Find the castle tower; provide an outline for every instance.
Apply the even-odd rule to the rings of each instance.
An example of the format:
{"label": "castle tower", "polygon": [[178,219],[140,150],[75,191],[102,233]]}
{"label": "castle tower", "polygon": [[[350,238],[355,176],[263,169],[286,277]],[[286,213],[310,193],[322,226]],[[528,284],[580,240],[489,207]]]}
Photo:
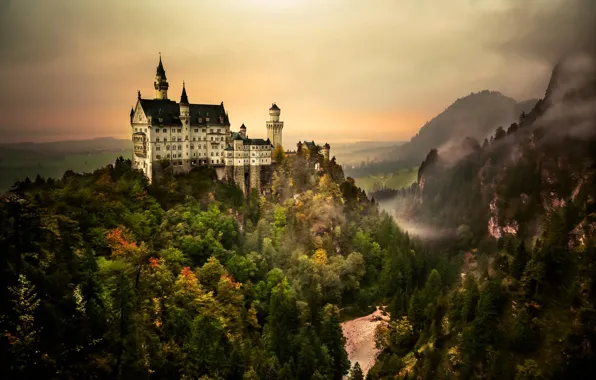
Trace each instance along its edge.
{"label": "castle tower", "polygon": [[246,132],[247,129],[245,125],[243,124],[242,124],[239,130],[239,134],[244,138],[246,138],[247,137]]}
{"label": "castle tower", "polygon": [[283,146],[282,139],[283,121],[280,121],[280,109],[274,102],[269,110],[270,119],[267,124],[268,137],[274,147]]}
{"label": "castle tower", "polygon": [[184,126],[188,126],[190,117],[190,108],[187,95],[185,88],[185,84],[183,81],[183,88],[180,101],[179,103],[180,111],[180,119],[182,123]]}
{"label": "castle tower", "polygon": [[330,154],[330,145],[328,143],[324,143],[326,144],[323,146],[322,152],[325,160],[329,160]]}
{"label": "castle tower", "polygon": [[167,95],[167,91],[169,87],[167,80],[165,71],[162,64],[161,55],[160,56],[159,63],[157,69],[156,75],[154,83],[154,87],[156,91],[156,99],[168,99]]}

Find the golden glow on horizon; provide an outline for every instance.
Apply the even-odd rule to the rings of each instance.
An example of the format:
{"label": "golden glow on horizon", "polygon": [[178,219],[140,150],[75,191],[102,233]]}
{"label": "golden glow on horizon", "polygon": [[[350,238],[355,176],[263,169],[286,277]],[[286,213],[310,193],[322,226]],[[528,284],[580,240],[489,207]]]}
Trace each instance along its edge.
{"label": "golden glow on horizon", "polygon": [[[452,0],[377,0],[369,2],[350,0],[186,0],[159,2],[148,7],[144,0],[82,2],[78,0],[12,1],[0,3],[0,79],[5,89],[0,94],[0,130],[12,140],[61,139],[70,134],[78,137],[129,136],[128,113],[139,89],[145,98],[154,96],[153,80],[160,50],[170,85],[169,98],[179,100],[183,79],[191,102],[216,103],[223,101],[229,111],[233,129],[245,122],[250,136],[264,136],[268,108],[273,100],[282,108],[285,142],[310,137],[329,141],[378,140],[408,140],[426,122],[458,98],[483,89],[497,90],[520,100],[542,96],[552,63],[530,44],[510,45],[512,39],[523,32],[519,25],[535,28],[530,22],[559,16],[562,26],[571,19],[569,6],[561,7],[562,0],[546,0],[552,5],[528,12],[515,0]],[[547,35],[549,49],[566,32],[552,28],[558,35]]]}

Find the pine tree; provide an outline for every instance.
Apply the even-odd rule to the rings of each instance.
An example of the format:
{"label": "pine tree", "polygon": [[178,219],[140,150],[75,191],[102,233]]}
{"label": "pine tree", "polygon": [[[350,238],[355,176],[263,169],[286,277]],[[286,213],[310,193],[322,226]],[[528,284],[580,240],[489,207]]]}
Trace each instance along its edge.
{"label": "pine tree", "polygon": [[357,361],[352,368],[350,372],[349,380],[364,380],[364,375],[359,363]]}

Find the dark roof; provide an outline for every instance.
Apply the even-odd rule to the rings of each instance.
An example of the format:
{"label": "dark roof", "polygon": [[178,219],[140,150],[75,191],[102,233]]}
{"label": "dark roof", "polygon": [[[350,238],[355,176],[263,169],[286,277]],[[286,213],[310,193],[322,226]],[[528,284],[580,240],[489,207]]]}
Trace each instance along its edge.
{"label": "dark roof", "polygon": [[228,151],[232,151],[235,149],[231,146],[226,147],[224,150]]}
{"label": "dark roof", "polygon": [[134,114],[134,107],[131,107],[130,117],[131,115],[131,118]]}
{"label": "dark roof", "polygon": [[274,103],[273,103],[271,108],[269,109],[272,110],[280,110],[280,108]]}
{"label": "dark roof", "polygon": [[263,139],[252,139],[244,137],[238,132],[233,132],[231,136],[232,140],[238,140],[243,141],[243,145],[271,145],[271,143],[269,139],[265,140]]}
{"label": "dark roof", "polygon": [[[141,105],[145,114],[152,117],[152,124],[157,125],[162,123],[168,125],[181,125],[179,114],[180,110],[177,102],[167,99],[140,99]],[[209,124],[218,125],[229,125],[229,119],[225,111],[223,104],[218,105],[196,104],[189,104],[191,122],[190,125],[194,126],[207,124],[206,118],[209,117]],[[223,116],[223,123],[219,123],[219,116]],[[160,123],[158,119],[161,117],[164,120]],[[199,124],[199,117],[203,119]]]}
{"label": "dark roof", "polygon": [[325,143],[324,147],[325,149],[329,149],[330,147],[331,146],[327,143]]}
{"label": "dark roof", "polygon": [[183,88],[181,96],[180,104],[189,104],[187,94],[185,88],[184,81],[183,83]]}
{"label": "dark roof", "polygon": [[160,76],[161,78],[165,80],[167,79],[166,77],[165,70],[164,70],[161,58],[161,54],[160,56],[159,63],[157,69],[156,76]]}
{"label": "dark roof", "polygon": [[241,129],[246,129],[246,127],[243,123],[240,128]]}
{"label": "dark roof", "polygon": [[305,140],[304,144],[309,148],[316,146],[317,145],[313,142],[315,141],[307,142]]}
{"label": "dark roof", "polygon": [[251,139],[247,138],[245,139],[244,140],[244,145],[271,145],[270,141],[268,138],[267,140],[261,139]]}

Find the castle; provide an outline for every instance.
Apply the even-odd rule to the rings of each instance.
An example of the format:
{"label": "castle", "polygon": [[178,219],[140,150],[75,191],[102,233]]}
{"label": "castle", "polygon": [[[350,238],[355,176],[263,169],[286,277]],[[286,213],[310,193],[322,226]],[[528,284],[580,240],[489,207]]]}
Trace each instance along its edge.
{"label": "castle", "polygon": [[160,56],[154,83],[155,99],[143,99],[139,90],[136,105],[130,110],[130,121],[134,146],[133,153],[133,167],[143,171],[151,183],[155,173],[170,165],[175,173],[189,172],[196,165],[209,165],[215,168],[219,179],[233,179],[245,193],[253,189],[259,189],[271,172],[273,150],[278,146],[282,146],[282,134],[284,123],[280,119],[280,108],[274,103],[269,110],[270,119],[266,124],[268,135],[267,140],[248,138],[244,123],[238,132],[231,132],[229,116],[222,103],[218,105],[189,103],[184,83],[179,103],[169,99],[167,93],[169,86]]}

